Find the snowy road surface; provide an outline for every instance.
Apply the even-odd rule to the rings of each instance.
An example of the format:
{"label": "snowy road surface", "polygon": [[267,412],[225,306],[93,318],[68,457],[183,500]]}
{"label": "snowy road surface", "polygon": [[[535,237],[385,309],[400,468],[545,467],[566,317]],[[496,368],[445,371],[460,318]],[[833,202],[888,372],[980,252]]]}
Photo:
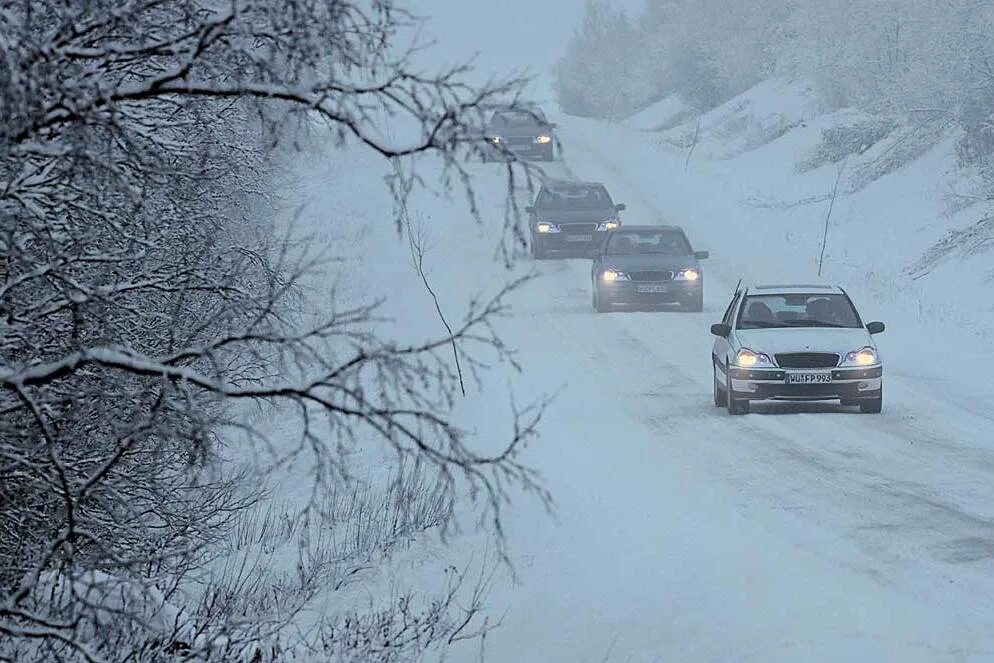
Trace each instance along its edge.
{"label": "snowy road surface", "polygon": [[[941,381],[917,381],[913,365],[888,365],[884,415],[864,416],[829,405],[760,405],[750,417],[732,418],[712,407],[709,324],[720,317],[740,271],[725,271],[736,248],[736,239],[670,213],[694,204],[695,191],[681,183],[682,160],[659,152],[658,190],[639,189],[645,164],[633,163],[627,173],[624,145],[607,151],[593,139],[589,123],[566,121],[563,140],[570,148],[563,174],[605,181],[617,200],[629,203],[628,222],[663,221],[683,224],[699,248],[712,250],[705,313],[594,313],[590,305],[588,260],[539,262],[542,276],[516,304],[515,318],[506,325],[510,341],[522,347],[528,387],[537,391],[566,385],[543,425],[544,436],[529,457],[545,474],[558,505],[555,519],[520,504],[509,512],[508,532],[522,583],[503,597],[509,609],[503,626],[487,640],[488,659],[528,661],[779,660],[978,660],[994,658],[994,424],[982,399],[961,401],[954,390],[959,367],[948,367]],[[910,336],[900,353],[883,337],[882,350],[898,357],[928,356],[929,339]],[[763,265],[764,275],[792,280],[788,265]],[[864,307],[872,320],[885,313]]]}
{"label": "snowy road surface", "polygon": [[[559,391],[524,462],[541,470],[557,505],[552,518],[530,498],[518,497],[504,514],[508,543],[519,583],[496,583],[488,607],[505,620],[484,642],[487,661],[858,660],[930,661],[994,660],[994,427],[989,406],[994,388],[962,365],[931,361],[934,337],[891,317],[898,304],[869,299],[859,283],[847,283],[865,317],[892,323],[879,341],[886,365],[884,414],[862,415],[830,405],[757,405],[754,414],[733,418],[712,406],[709,325],[721,316],[737,277],[767,280],[811,279],[807,264],[779,247],[767,257],[744,253],[734,227],[740,196],[705,163],[684,175],[682,155],[645,147],[643,135],[620,128],[561,117],[567,161],[552,165],[556,175],[602,180],[627,208],[627,223],[670,222],[683,225],[698,249],[707,249],[705,313],[655,312],[596,314],[590,305],[589,260],[519,261],[516,272],[537,268],[541,276],[513,298],[513,313],[499,325],[507,344],[520,349],[524,375],[500,369],[488,375],[482,394],[471,393],[457,413],[460,423],[492,439],[505,431],[507,386],[522,399]],[[349,269],[344,285],[367,296],[385,295],[400,338],[438,335],[440,325],[391,223],[389,198],[382,189],[383,162],[354,153],[330,155],[326,166],[301,164],[305,198],[336,221],[351,220],[357,232],[347,253],[366,257]],[[493,257],[501,226],[502,166],[471,164],[486,223],[477,225],[459,199],[417,194],[410,207],[428,232],[427,270],[444,309],[455,315],[480,291],[493,291],[511,276]],[[479,553],[478,542],[469,534],[452,542],[454,560]],[[754,224],[751,245],[781,246],[782,238]],[[343,242],[326,218],[316,219],[334,250]],[[455,651],[455,660],[478,660],[476,645]],[[981,371],[991,366],[979,353],[972,365]],[[431,180],[431,163],[421,173]]]}

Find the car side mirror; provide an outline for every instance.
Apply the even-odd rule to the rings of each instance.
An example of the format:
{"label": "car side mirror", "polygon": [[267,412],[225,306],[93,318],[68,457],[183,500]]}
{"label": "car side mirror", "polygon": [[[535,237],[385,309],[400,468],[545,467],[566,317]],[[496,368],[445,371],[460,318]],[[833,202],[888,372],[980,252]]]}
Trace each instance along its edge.
{"label": "car side mirror", "polygon": [[866,325],[867,331],[872,335],[883,333],[886,329],[886,325],[882,322],[871,322]]}
{"label": "car side mirror", "polygon": [[708,251],[694,251],[694,259],[701,260],[707,259],[711,256]]}
{"label": "car side mirror", "polygon": [[623,203],[619,204],[615,204],[615,210],[621,212],[619,211],[623,211],[626,209],[626,205]]}
{"label": "car side mirror", "polygon": [[731,331],[731,326],[727,324],[723,323],[718,323],[711,326],[711,334],[722,338],[726,338],[730,335]]}
{"label": "car side mirror", "polygon": [[530,213],[534,212],[534,207],[530,205],[528,207],[527,205],[524,209],[526,213]]}

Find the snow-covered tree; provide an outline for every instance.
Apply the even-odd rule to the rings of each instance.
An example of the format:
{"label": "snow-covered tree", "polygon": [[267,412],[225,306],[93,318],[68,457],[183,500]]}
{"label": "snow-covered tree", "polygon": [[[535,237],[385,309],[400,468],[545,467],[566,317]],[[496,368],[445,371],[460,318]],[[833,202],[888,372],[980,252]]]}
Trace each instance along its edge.
{"label": "snow-covered tree", "polygon": [[[359,437],[375,441],[434,470],[449,498],[460,480],[484,494],[495,520],[509,482],[536,488],[532,474],[516,459],[519,447],[533,432],[537,411],[518,419],[501,455],[480,458],[447,418],[461,380],[447,354],[455,344],[467,370],[475,368],[474,348],[508,357],[490,325],[513,282],[465,313],[449,335],[402,348],[370,331],[375,305],[342,308],[304,329],[293,312],[310,258],[275,238],[266,216],[272,171],[268,148],[285,133],[321,126],[392,161],[424,152],[441,156],[453,181],[469,184],[461,160],[476,142],[484,108],[516,97],[517,80],[480,87],[466,83],[462,67],[426,75],[393,42],[413,18],[386,1],[240,0],[220,3],[191,0],[35,0],[0,5],[0,657],[21,660],[156,660],[181,645],[188,656],[232,656],[272,624],[231,624],[215,614],[217,595],[186,612],[183,622],[199,625],[177,642],[178,620],[150,619],[149,604],[163,608],[185,576],[201,567],[228,522],[246,503],[230,473],[215,461],[219,437],[235,429],[250,437],[257,433],[237,414],[242,404],[288,403],[300,414],[302,444],[330,474],[341,469],[336,444]],[[323,645],[334,649],[356,633],[334,631]],[[407,132],[396,140],[381,124],[387,116]],[[391,623],[377,622],[376,631],[389,637]],[[445,613],[453,604],[443,597],[434,609]],[[398,199],[412,182],[397,179]]]}

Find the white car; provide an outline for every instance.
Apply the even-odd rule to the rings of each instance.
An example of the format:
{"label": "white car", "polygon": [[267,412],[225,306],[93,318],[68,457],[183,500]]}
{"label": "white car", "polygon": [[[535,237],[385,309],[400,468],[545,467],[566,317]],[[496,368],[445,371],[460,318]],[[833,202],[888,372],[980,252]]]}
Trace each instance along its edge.
{"label": "white car", "polygon": [[882,322],[864,323],[849,297],[841,287],[797,285],[739,287],[727,309],[722,322],[711,326],[711,332],[716,338],[713,348],[714,400],[715,407],[726,407],[731,415],[748,414],[751,401],[774,400],[809,401],[839,400],[843,405],[858,406],[863,413],[879,413],[882,408],[882,386],[883,366],[872,336],[885,330]]}

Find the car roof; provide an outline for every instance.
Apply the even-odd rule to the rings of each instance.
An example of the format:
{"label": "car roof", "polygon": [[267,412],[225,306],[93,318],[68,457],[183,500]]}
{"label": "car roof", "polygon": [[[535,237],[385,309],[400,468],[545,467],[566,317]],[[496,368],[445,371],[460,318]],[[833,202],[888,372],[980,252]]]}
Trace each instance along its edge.
{"label": "car roof", "polygon": [[751,285],[742,289],[752,294],[766,294],[770,295],[789,294],[845,294],[843,289],[838,286],[823,284],[793,284],[789,285]]}

